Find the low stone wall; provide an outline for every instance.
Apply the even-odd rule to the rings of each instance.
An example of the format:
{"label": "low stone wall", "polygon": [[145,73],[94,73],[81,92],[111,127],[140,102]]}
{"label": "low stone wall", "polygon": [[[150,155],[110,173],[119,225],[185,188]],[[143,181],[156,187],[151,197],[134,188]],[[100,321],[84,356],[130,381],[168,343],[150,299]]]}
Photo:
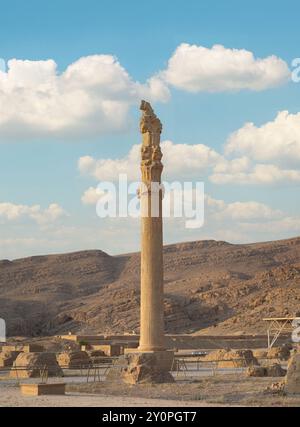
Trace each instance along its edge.
{"label": "low stone wall", "polygon": [[[182,350],[195,349],[207,350],[227,348],[236,349],[245,349],[249,348],[254,349],[267,348],[267,335],[229,335],[225,336],[215,335],[209,335],[167,334],[165,338],[166,348]],[[80,343],[95,345],[118,345],[131,348],[137,347],[139,340],[139,335],[64,335],[59,338],[69,340]],[[280,346],[290,341],[290,335],[281,335],[277,342],[277,346]]]}

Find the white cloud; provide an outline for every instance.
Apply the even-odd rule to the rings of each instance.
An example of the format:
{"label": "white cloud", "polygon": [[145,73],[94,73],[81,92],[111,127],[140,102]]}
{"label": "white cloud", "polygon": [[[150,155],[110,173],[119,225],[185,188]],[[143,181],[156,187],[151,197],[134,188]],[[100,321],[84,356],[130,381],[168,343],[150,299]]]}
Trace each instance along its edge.
{"label": "white cloud", "polygon": [[[222,156],[212,149],[202,144],[189,145],[187,144],[175,144],[171,141],[164,141],[161,145],[163,154],[164,172],[164,179],[178,179],[183,178],[187,180],[193,178],[200,180],[203,179],[209,168],[213,166],[222,160]],[[140,179],[139,165],[140,161],[140,145],[134,145],[126,157],[119,159],[95,159],[90,156],[84,156],[79,159],[78,164],[78,168],[83,175],[88,175],[100,181],[117,181],[119,174],[127,174],[128,179],[136,181]]]}
{"label": "white cloud", "polygon": [[62,207],[55,203],[49,205],[49,208],[43,209],[38,205],[34,205],[30,206],[10,203],[8,202],[2,202],[0,205],[0,221],[16,221],[22,219],[30,219],[40,224],[45,224],[54,222],[60,218],[66,216],[67,214]]}
{"label": "white cloud", "polygon": [[176,177],[186,179],[195,178],[199,180],[203,179],[209,169],[210,168],[222,160],[222,156],[208,146],[201,144],[196,144],[192,145],[186,144],[176,144],[171,141],[164,141],[162,144],[162,151],[164,155],[163,160],[166,175],[168,179],[172,178],[176,179]]}
{"label": "white cloud", "polygon": [[57,65],[53,60],[41,61],[35,61],[11,59],[8,63],[8,72],[0,72],[0,137],[5,137],[58,136],[72,136],[98,134],[105,132],[118,131],[126,126],[128,119],[128,112],[131,105],[138,103],[140,99],[145,97],[151,101],[166,101],[169,96],[169,89],[158,76],[153,76],[144,84],[134,81],[113,55],[94,55],[80,58],[59,75],[57,71]]}
{"label": "white cloud", "polygon": [[105,193],[97,188],[93,187],[89,187],[84,193],[82,196],[81,200],[83,204],[87,204],[95,205],[98,201]]}
{"label": "white cloud", "polygon": [[[0,258],[15,258],[46,253],[66,252],[96,248],[115,254],[126,253],[140,249],[139,242],[140,237],[138,220],[131,218],[100,218],[93,216],[86,224],[78,223],[54,223],[48,227],[37,227],[34,222],[23,227],[14,228],[7,223],[0,225]],[[164,240],[166,244],[180,242],[207,239],[226,240],[233,243],[240,243],[273,240],[295,236],[300,230],[300,217],[292,217],[265,204],[252,201],[240,201],[230,202],[212,197],[207,194],[205,202],[205,220],[203,228],[193,229],[185,229],[186,218],[165,218],[164,223]]]}
{"label": "white cloud", "polygon": [[[300,184],[300,169],[292,166],[298,161],[300,150],[299,142],[299,153],[295,147],[292,154],[290,149],[293,144],[286,144],[283,137],[279,148],[272,150],[272,141],[277,137],[270,134],[264,145],[268,147],[265,151],[265,160],[269,156],[269,162],[263,163],[257,163],[261,147],[259,137],[253,137],[252,145],[243,144],[243,139],[235,139],[231,135],[225,147],[225,154],[218,152],[203,144],[176,144],[171,141],[163,141],[161,145],[163,154],[163,161],[164,165],[163,180],[204,180],[208,177],[212,183],[220,185],[230,184],[241,185],[251,185]],[[125,157],[118,159],[96,159],[90,156],[82,156],[78,162],[78,168],[83,175],[90,176],[99,181],[117,181],[120,174],[127,174],[128,180],[138,181],[140,177],[139,165],[140,161],[140,145],[134,145]],[[232,154],[243,155],[239,157],[231,157]],[[295,132],[295,142],[298,134]]]}
{"label": "white cloud", "polygon": [[[228,162],[226,169],[223,161],[222,166],[222,170],[221,172],[217,166],[209,178],[215,184],[224,184],[247,185],[247,184],[254,185],[264,185],[287,184],[300,184],[300,171],[296,170],[282,169],[277,166],[270,164],[261,164],[253,165],[250,163],[246,165],[244,170],[235,168],[235,160],[233,160],[233,168],[231,162]],[[236,159],[238,164],[238,159]]]}
{"label": "white cloud", "polygon": [[223,200],[215,199],[209,195],[205,195],[205,204],[207,213],[215,218],[219,220],[226,219],[231,219],[235,221],[254,220],[269,220],[273,219],[282,218],[284,215],[282,211],[272,208],[265,204],[254,201],[241,202],[239,201],[227,203]]}
{"label": "white cloud", "polygon": [[170,96],[169,85],[192,92],[238,90],[242,89],[261,90],[286,82],[290,73],[286,63],[274,56],[262,59],[255,59],[253,53],[242,49],[228,49],[218,44],[209,49],[201,46],[180,44],[170,59],[166,70],[155,74],[143,83],[134,80],[114,56],[101,54],[83,57],[71,64],[62,73],[58,72],[56,63],[53,59],[38,61],[11,59],[7,64],[7,70],[0,70],[0,139],[8,138],[53,137],[72,137],[96,135],[125,129],[130,121],[128,113],[131,106],[137,105],[142,97],[152,102],[166,102]]}
{"label": "white cloud", "polygon": [[139,180],[139,171],[140,145],[133,145],[128,154],[128,155],[123,158],[119,159],[95,159],[90,156],[84,156],[79,159],[78,164],[79,171],[84,175],[91,176],[97,180],[102,181],[117,181],[119,174],[127,174],[129,180]]}
{"label": "white cloud", "polygon": [[169,60],[167,69],[161,73],[162,77],[170,84],[177,88],[196,93],[201,91],[212,92],[233,91],[245,89],[259,91],[280,85],[288,81],[290,77],[290,71],[286,63],[281,59],[273,55],[262,59],[254,57],[253,53],[244,49],[228,49],[221,45],[215,45],[211,48],[184,43],[179,45],[172,56]]}
{"label": "white cloud", "polygon": [[292,235],[300,232],[300,217],[295,217],[285,216],[283,218],[265,223],[249,223],[245,222],[239,225],[239,227],[247,232],[266,233],[274,233],[278,232],[283,233],[292,233]]}
{"label": "white cloud", "polygon": [[230,135],[225,145],[225,153],[223,158],[214,166],[210,179],[214,184],[253,184],[259,185],[288,184],[300,184],[300,113],[294,114],[290,114],[286,111],[281,111],[274,120],[266,123],[259,127],[256,126],[252,123],[247,123],[241,128]]}
{"label": "white cloud", "polygon": [[266,123],[259,127],[255,126],[254,123],[246,123],[243,127],[232,134],[229,138],[226,144],[225,151],[226,155],[240,155],[247,156],[258,162],[271,162],[280,165],[293,167],[300,166],[300,113],[290,115],[288,111],[283,111],[278,113],[277,117],[272,121]]}

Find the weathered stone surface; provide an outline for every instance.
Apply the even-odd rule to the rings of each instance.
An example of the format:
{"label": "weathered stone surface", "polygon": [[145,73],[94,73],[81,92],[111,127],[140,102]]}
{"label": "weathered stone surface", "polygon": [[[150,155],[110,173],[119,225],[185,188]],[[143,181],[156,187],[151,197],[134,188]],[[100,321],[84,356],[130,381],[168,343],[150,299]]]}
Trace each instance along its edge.
{"label": "weathered stone surface", "polygon": [[261,366],[251,366],[253,367],[248,367],[246,371],[246,376],[249,377],[263,377],[267,376],[266,373],[266,368]]}
{"label": "weathered stone surface", "polygon": [[286,375],[287,371],[281,367],[281,365],[277,363],[276,363],[268,367],[267,368],[267,376],[272,377],[282,377]]}
{"label": "weathered stone surface", "polygon": [[275,364],[266,367],[260,366],[254,366],[248,367],[247,371],[246,372],[246,376],[251,377],[282,377],[286,375],[286,370],[282,368],[280,364],[275,363]]}
{"label": "weathered stone surface", "polygon": [[213,361],[218,362],[218,367],[222,368],[231,367],[243,367],[254,366],[254,365],[258,366],[259,364],[257,360],[253,355],[252,350],[227,350],[223,349],[214,351],[206,356],[203,360],[208,361]]}
{"label": "weathered stone surface", "polygon": [[21,352],[17,351],[9,351],[5,350],[0,353],[0,367],[10,367],[14,364],[13,363],[19,354]]}
{"label": "weathered stone surface", "polygon": [[156,352],[152,353],[130,353],[120,357],[118,365],[110,370],[106,379],[115,380],[120,380],[128,384],[147,383],[169,383],[174,382],[174,378],[166,368],[166,364],[165,366],[160,365]]}
{"label": "weathered stone surface", "polygon": [[31,352],[43,352],[44,350],[43,346],[36,344],[18,344],[14,345],[6,345],[2,347],[2,350],[5,351],[13,351],[30,353]]}
{"label": "weathered stone surface", "polygon": [[65,395],[65,384],[63,383],[56,383],[38,384],[34,384],[29,383],[25,384],[20,384],[21,393],[26,396],[30,396],[51,395]]}
{"label": "weathered stone surface", "polygon": [[290,354],[291,346],[287,345],[283,345],[283,346],[276,347],[272,347],[272,348],[268,350],[267,355],[268,358],[276,358],[282,360],[287,360],[290,358]]}
{"label": "weathered stone surface", "polygon": [[74,369],[79,368],[83,368],[89,366],[91,363],[90,357],[86,351],[65,351],[67,352],[59,353],[56,357],[57,361],[60,367],[72,368]]}
{"label": "weathered stone surface", "polygon": [[20,353],[14,362],[10,372],[10,376],[14,378],[24,378],[39,377],[43,371],[47,371],[49,377],[54,376],[62,376],[63,372],[57,362],[55,353],[48,353]]}
{"label": "weathered stone surface", "polygon": [[140,122],[140,129],[142,136],[141,159],[141,168],[142,180],[139,192],[141,208],[141,287],[140,320],[140,334],[139,351],[156,351],[165,349],[164,330],[163,274],[163,243],[162,202],[161,176],[163,168],[162,160],[162,154],[160,146],[160,137],[162,129],[162,124],[154,112],[150,104],[142,100],[140,108],[142,112],[142,116]]}
{"label": "weathered stone surface", "polygon": [[95,345],[91,345],[92,350],[99,351],[100,351],[104,354],[102,355],[111,356],[119,356],[121,353],[121,345],[115,344],[99,344]]}
{"label": "weathered stone surface", "polygon": [[257,350],[253,350],[253,356],[258,359],[263,359],[268,357],[268,350],[266,349],[255,349]]}
{"label": "weathered stone surface", "polygon": [[300,394],[300,355],[299,353],[295,353],[291,358],[289,361],[288,366],[287,374],[285,380],[285,390],[287,393],[294,394]]}

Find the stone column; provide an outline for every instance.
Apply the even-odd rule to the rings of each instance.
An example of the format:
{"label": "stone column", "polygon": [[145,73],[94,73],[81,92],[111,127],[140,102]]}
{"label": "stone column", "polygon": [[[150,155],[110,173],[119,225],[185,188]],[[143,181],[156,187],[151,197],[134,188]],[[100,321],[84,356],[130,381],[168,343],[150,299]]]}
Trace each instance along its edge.
{"label": "stone column", "polygon": [[141,161],[141,167],[142,181],[140,190],[141,208],[141,310],[140,341],[138,350],[142,352],[161,351],[165,349],[164,340],[164,318],[163,295],[163,239],[162,216],[162,199],[161,176],[163,168],[161,161],[162,155],[160,147],[160,136],[162,128],[161,121],[157,118],[148,102],[142,101],[140,109],[143,111],[140,123],[140,129],[142,136]]}
{"label": "stone column", "polygon": [[140,340],[138,349],[125,349],[124,356],[120,357],[119,366],[111,368],[107,376],[111,380],[121,380],[126,383],[134,384],[141,383],[164,383],[175,382],[170,372],[173,365],[174,351],[166,350],[164,340],[163,276],[163,241],[162,218],[162,198],[161,177],[163,166],[161,162],[162,156],[160,145],[160,137],[162,128],[161,121],[157,118],[148,102],[142,101],[140,108],[143,112],[140,124],[140,129],[142,134],[141,165],[142,180],[140,189],[141,209],[141,307]]}

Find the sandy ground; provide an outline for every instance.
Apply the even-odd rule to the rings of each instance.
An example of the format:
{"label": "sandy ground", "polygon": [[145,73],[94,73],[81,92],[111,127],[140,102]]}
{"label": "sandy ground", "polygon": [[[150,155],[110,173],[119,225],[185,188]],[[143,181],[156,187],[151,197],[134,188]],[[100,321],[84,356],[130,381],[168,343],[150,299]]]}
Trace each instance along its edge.
{"label": "sandy ground", "polygon": [[68,393],[64,396],[49,396],[27,397],[22,396],[19,389],[16,387],[12,387],[2,386],[0,390],[0,407],[190,407],[197,406],[201,407],[208,406],[219,406],[219,405],[202,402],[159,399],[154,399],[133,397],[117,396],[105,396],[93,394],[79,393]]}
{"label": "sandy ground", "polygon": [[[177,381],[173,384],[143,385],[129,386],[125,384],[116,384],[105,382],[90,383],[78,382],[78,378],[72,382],[67,381],[67,392],[65,396],[46,396],[32,397],[22,396],[19,387],[16,382],[0,380],[0,407],[101,407],[185,407],[248,406],[300,406],[300,396],[266,395],[263,390],[278,378],[247,378],[239,375],[221,375],[217,377],[209,377],[187,381]],[[61,382],[61,378],[50,382]]]}
{"label": "sandy ground", "polygon": [[[6,375],[0,375],[0,407],[35,407],[39,406],[50,407],[186,407],[196,406],[200,407],[215,406],[300,406],[300,396],[290,396],[266,394],[266,390],[272,383],[282,381],[283,378],[247,378],[243,369],[221,369],[214,375],[206,370],[198,371],[189,371],[187,375],[182,373],[178,376],[174,375],[176,383],[164,384],[146,384],[130,385],[103,380],[95,382],[87,382],[87,378],[83,376],[66,376],[62,378],[49,378],[48,382],[66,382],[66,396],[46,396],[32,397],[22,396],[17,380],[10,378]],[[33,379],[21,380],[22,383],[36,383],[40,379]]]}

